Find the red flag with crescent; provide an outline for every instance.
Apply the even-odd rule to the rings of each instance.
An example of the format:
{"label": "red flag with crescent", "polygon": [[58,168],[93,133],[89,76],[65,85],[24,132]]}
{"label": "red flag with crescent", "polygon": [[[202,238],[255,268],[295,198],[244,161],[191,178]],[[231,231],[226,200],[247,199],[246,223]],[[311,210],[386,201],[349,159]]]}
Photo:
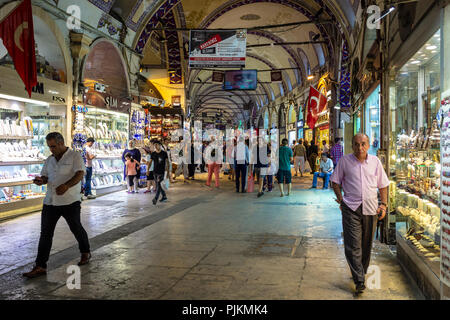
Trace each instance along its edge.
{"label": "red flag with crescent", "polygon": [[327,104],[327,97],[326,97],[318,91],[318,90],[311,86],[308,100],[308,104],[307,123],[309,127],[309,128],[313,129],[318,119],[318,115],[325,110],[325,108]]}
{"label": "red flag with crescent", "polygon": [[7,15],[0,24],[0,37],[3,41],[3,43],[12,59],[16,70],[21,78],[30,97],[31,97],[32,88],[37,84],[36,59],[35,54],[35,44],[31,0],[23,0],[20,4]]}

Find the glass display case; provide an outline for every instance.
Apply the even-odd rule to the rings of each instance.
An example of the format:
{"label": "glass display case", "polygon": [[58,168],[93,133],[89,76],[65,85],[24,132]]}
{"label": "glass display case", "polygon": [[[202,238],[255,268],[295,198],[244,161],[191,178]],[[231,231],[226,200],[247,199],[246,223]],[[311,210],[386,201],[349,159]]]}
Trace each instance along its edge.
{"label": "glass display case", "polygon": [[[441,227],[441,217],[442,161],[441,144],[442,114],[436,102],[440,94],[438,88],[430,89],[439,77],[439,53],[440,43],[438,39],[439,31],[405,65],[398,70],[390,85],[391,130],[390,141],[390,207],[395,215],[395,223],[397,247],[397,256],[402,266],[411,274],[426,297],[433,299],[440,297],[440,275],[442,242]],[[431,46],[435,47],[436,51],[426,50]]]}
{"label": "glass display case", "polygon": [[0,220],[14,216],[39,210],[42,208],[43,200],[46,190],[46,186],[38,186],[33,184],[32,181],[34,177],[39,175],[44,161],[38,161],[11,162],[13,163],[0,162]]}
{"label": "glass display case", "polygon": [[92,137],[96,140],[93,147],[96,157],[93,161],[93,165],[92,188],[97,195],[113,191],[124,186],[122,154],[127,145],[129,132],[129,115],[127,114],[96,108],[90,108],[85,116],[85,135],[87,138]]}

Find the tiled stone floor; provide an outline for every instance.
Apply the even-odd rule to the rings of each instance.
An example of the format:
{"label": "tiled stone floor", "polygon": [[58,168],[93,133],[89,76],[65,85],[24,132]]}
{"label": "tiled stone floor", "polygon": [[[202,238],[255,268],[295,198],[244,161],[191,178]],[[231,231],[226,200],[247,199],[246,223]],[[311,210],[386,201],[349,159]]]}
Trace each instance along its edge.
{"label": "tiled stone floor", "polygon": [[[331,190],[309,190],[311,177],[294,178],[294,193],[289,197],[280,198],[277,190],[258,199],[255,194],[236,194],[232,183],[224,176],[220,190],[204,186],[205,174],[186,186],[181,180],[172,186],[167,203],[151,204],[152,195],[146,194],[129,195],[122,191],[82,203],[82,221],[91,239],[93,257],[89,265],[81,267],[81,289],[69,290],[66,285],[68,266],[75,264],[79,258],[76,242],[63,219],[58,224],[54,239],[48,275],[34,280],[22,279],[21,273],[30,269],[35,257],[39,235],[40,214],[36,213],[0,223],[0,299],[354,299],[351,275],[344,256],[340,213]],[[375,242],[372,263],[381,269],[381,288],[370,290],[357,299],[424,299],[419,292],[406,277],[387,246]]]}

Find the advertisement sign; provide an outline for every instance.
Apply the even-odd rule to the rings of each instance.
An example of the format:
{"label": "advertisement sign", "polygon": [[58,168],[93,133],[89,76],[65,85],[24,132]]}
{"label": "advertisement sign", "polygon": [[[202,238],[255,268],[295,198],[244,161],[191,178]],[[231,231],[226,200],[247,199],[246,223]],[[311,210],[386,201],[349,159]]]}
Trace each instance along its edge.
{"label": "advertisement sign", "polygon": [[245,30],[192,30],[190,33],[189,56],[189,67],[223,67],[227,68],[232,67],[245,67],[247,31]]}

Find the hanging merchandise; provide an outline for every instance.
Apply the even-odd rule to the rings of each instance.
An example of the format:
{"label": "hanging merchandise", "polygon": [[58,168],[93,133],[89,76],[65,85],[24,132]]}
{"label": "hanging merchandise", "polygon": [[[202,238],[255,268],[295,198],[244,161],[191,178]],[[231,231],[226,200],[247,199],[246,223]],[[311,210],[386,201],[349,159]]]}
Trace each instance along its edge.
{"label": "hanging merchandise", "polygon": [[[441,147],[442,161],[444,169],[442,175],[442,204],[441,202],[442,215],[441,219],[442,223],[442,232],[441,255],[442,259],[441,264],[441,281],[448,287],[450,287],[450,99],[446,99],[441,102],[442,120],[442,124],[441,128],[443,137]],[[435,138],[434,141],[438,141],[436,135],[434,134]]]}
{"label": "hanging merchandise", "polygon": [[130,139],[134,139],[137,141],[137,145],[138,147],[142,147],[145,145],[145,141],[143,141],[147,138],[145,129],[146,127],[146,121],[148,124],[148,120],[147,116],[143,110],[138,110],[134,109],[132,112],[131,120],[130,125]]}

